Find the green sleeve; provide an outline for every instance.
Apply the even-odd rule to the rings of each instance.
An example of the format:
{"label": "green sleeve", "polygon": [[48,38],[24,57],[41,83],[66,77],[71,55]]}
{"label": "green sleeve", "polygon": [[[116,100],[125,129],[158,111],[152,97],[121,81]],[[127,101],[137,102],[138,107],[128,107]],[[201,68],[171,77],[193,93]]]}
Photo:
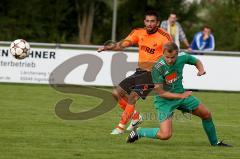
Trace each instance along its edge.
{"label": "green sleeve", "polygon": [[151,74],[152,74],[152,80],[154,84],[160,83],[164,83],[164,79],[162,73],[161,68],[157,69],[158,68],[153,67]]}
{"label": "green sleeve", "polygon": [[185,54],[186,58],[186,63],[191,65],[195,65],[198,59],[193,56],[189,54]]}

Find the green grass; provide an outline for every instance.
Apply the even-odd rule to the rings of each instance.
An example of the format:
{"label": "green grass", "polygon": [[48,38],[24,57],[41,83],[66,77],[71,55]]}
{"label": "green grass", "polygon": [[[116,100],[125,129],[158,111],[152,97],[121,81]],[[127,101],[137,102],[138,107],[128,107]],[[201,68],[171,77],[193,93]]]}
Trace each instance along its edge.
{"label": "green grass", "polygon": [[[101,100],[91,97],[60,93],[48,86],[41,85],[0,84],[0,158],[5,159],[60,159],[107,158],[111,159],[116,158],[154,158],[165,159],[169,158],[188,159],[238,159],[240,155],[240,121],[239,117],[240,111],[240,93],[228,93],[198,92],[194,93],[213,113],[215,124],[217,128],[219,138],[235,146],[232,148],[219,148],[210,146],[201,126],[201,121],[195,117],[184,117],[179,112],[174,120],[174,128],[173,137],[167,141],[163,141],[143,138],[133,144],[126,144],[125,140],[128,134],[113,136],[109,135],[110,132],[119,121],[120,110],[117,106],[111,111],[95,118],[83,121],[78,120],[72,121],[60,119],[55,113],[55,104],[60,100],[64,98],[69,97],[75,100],[70,109],[75,112],[88,110],[94,107],[96,103],[102,102]],[[146,101],[139,101],[137,107],[144,115],[155,113],[151,97]],[[152,115],[152,119],[147,118],[141,127],[158,127],[158,123]]]}

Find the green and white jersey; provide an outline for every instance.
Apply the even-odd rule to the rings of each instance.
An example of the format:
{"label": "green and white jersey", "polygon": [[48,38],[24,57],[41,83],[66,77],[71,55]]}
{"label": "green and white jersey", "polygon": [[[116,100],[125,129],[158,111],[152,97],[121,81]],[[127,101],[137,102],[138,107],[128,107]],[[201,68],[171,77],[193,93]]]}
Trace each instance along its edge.
{"label": "green and white jersey", "polygon": [[186,64],[195,65],[197,61],[198,60],[194,57],[184,52],[180,52],[182,53],[179,53],[175,63],[172,65],[171,66],[167,64],[164,58],[164,56],[157,61],[152,70],[152,77],[153,83],[158,84],[163,84],[164,91],[165,90],[174,93],[180,93],[184,92],[184,89],[182,83],[183,75],[182,77],[184,65]]}

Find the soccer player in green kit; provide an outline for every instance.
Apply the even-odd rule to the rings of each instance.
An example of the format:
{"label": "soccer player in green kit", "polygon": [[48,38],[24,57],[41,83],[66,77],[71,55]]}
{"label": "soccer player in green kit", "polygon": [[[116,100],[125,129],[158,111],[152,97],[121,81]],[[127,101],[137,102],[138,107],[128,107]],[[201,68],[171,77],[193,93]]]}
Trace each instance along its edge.
{"label": "soccer player in green kit", "polygon": [[183,68],[185,64],[195,65],[198,71],[197,75],[200,76],[205,74],[205,71],[202,62],[194,57],[184,52],[178,53],[178,48],[176,44],[172,42],[168,42],[164,47],[164,52],[163,57],[159,59],[152,69],[152,79],[155,86],[155,90],[157,94],[154,98],[154,103],[160,123],[160,128],[138,128],[137,130],[133,130],[128,136],[127,143],[131,143],[137,140],[142,137],[164,140],[168,140],[172,135],[172,116],[175,109],[180,110],[184,112],[188,112],[201,118],[203,127],[208,137],[209,141],[212,146],[220,146],[231,147],[231,145],[226,144],[218,140],[216,133],[215,127],[212,119],[211,114],[203,104],[195,97],[191,95],[192,91],[185,91],[182,84],[182,78]]}

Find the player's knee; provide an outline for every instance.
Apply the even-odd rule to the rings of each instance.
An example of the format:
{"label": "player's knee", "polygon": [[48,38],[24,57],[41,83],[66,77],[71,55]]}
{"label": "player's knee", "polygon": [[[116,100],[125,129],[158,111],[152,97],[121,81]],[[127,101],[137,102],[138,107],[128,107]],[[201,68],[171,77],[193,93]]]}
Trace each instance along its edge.
{"label": "player's knee", "polygon": [[135,104],[137,101],[139,97],[137,93],[134,92],[130,94],[128,99],[128,103],[131,104]]}
{"label": "player's knee", "polygon": [[114,98],[118,99],[119,94],[118,93],[116,89],[115,88],[112,92],[112,94]]}
{"label": "player's knee", "polygon": [[158,139],[163,140],[167,140],[171,138],[172,137],[172,133],[170,132],[160,132],[160,130],[157,134]]}
{"label": "player's knee", "polygon": [[202,119],[210,119],[212,117],[211,112],[207,111],[207,112],[203,114]]}
{"label": "player's knee", "polygon": [[124,94],[123,90],[117,88],[113,90],[112,93],[113,97],[117,99],[122,98],[126,95]]}
{"label": "player's knee", "polygon": [[212,116],[211,112],[207,111],[209,112],[206,114],[206,118],[208,119],[213,117]]}
{"label": "player's knee", "polygon": [[171,138],[172,137],[172,133],[167,133],[164,135],[162,140],[167,140]]}
{"label": "player's knee", "polygon": [[139,95],[135,92],[131,92],[131,94],[129,96],[131,99],[137,101],[139,97]]}

